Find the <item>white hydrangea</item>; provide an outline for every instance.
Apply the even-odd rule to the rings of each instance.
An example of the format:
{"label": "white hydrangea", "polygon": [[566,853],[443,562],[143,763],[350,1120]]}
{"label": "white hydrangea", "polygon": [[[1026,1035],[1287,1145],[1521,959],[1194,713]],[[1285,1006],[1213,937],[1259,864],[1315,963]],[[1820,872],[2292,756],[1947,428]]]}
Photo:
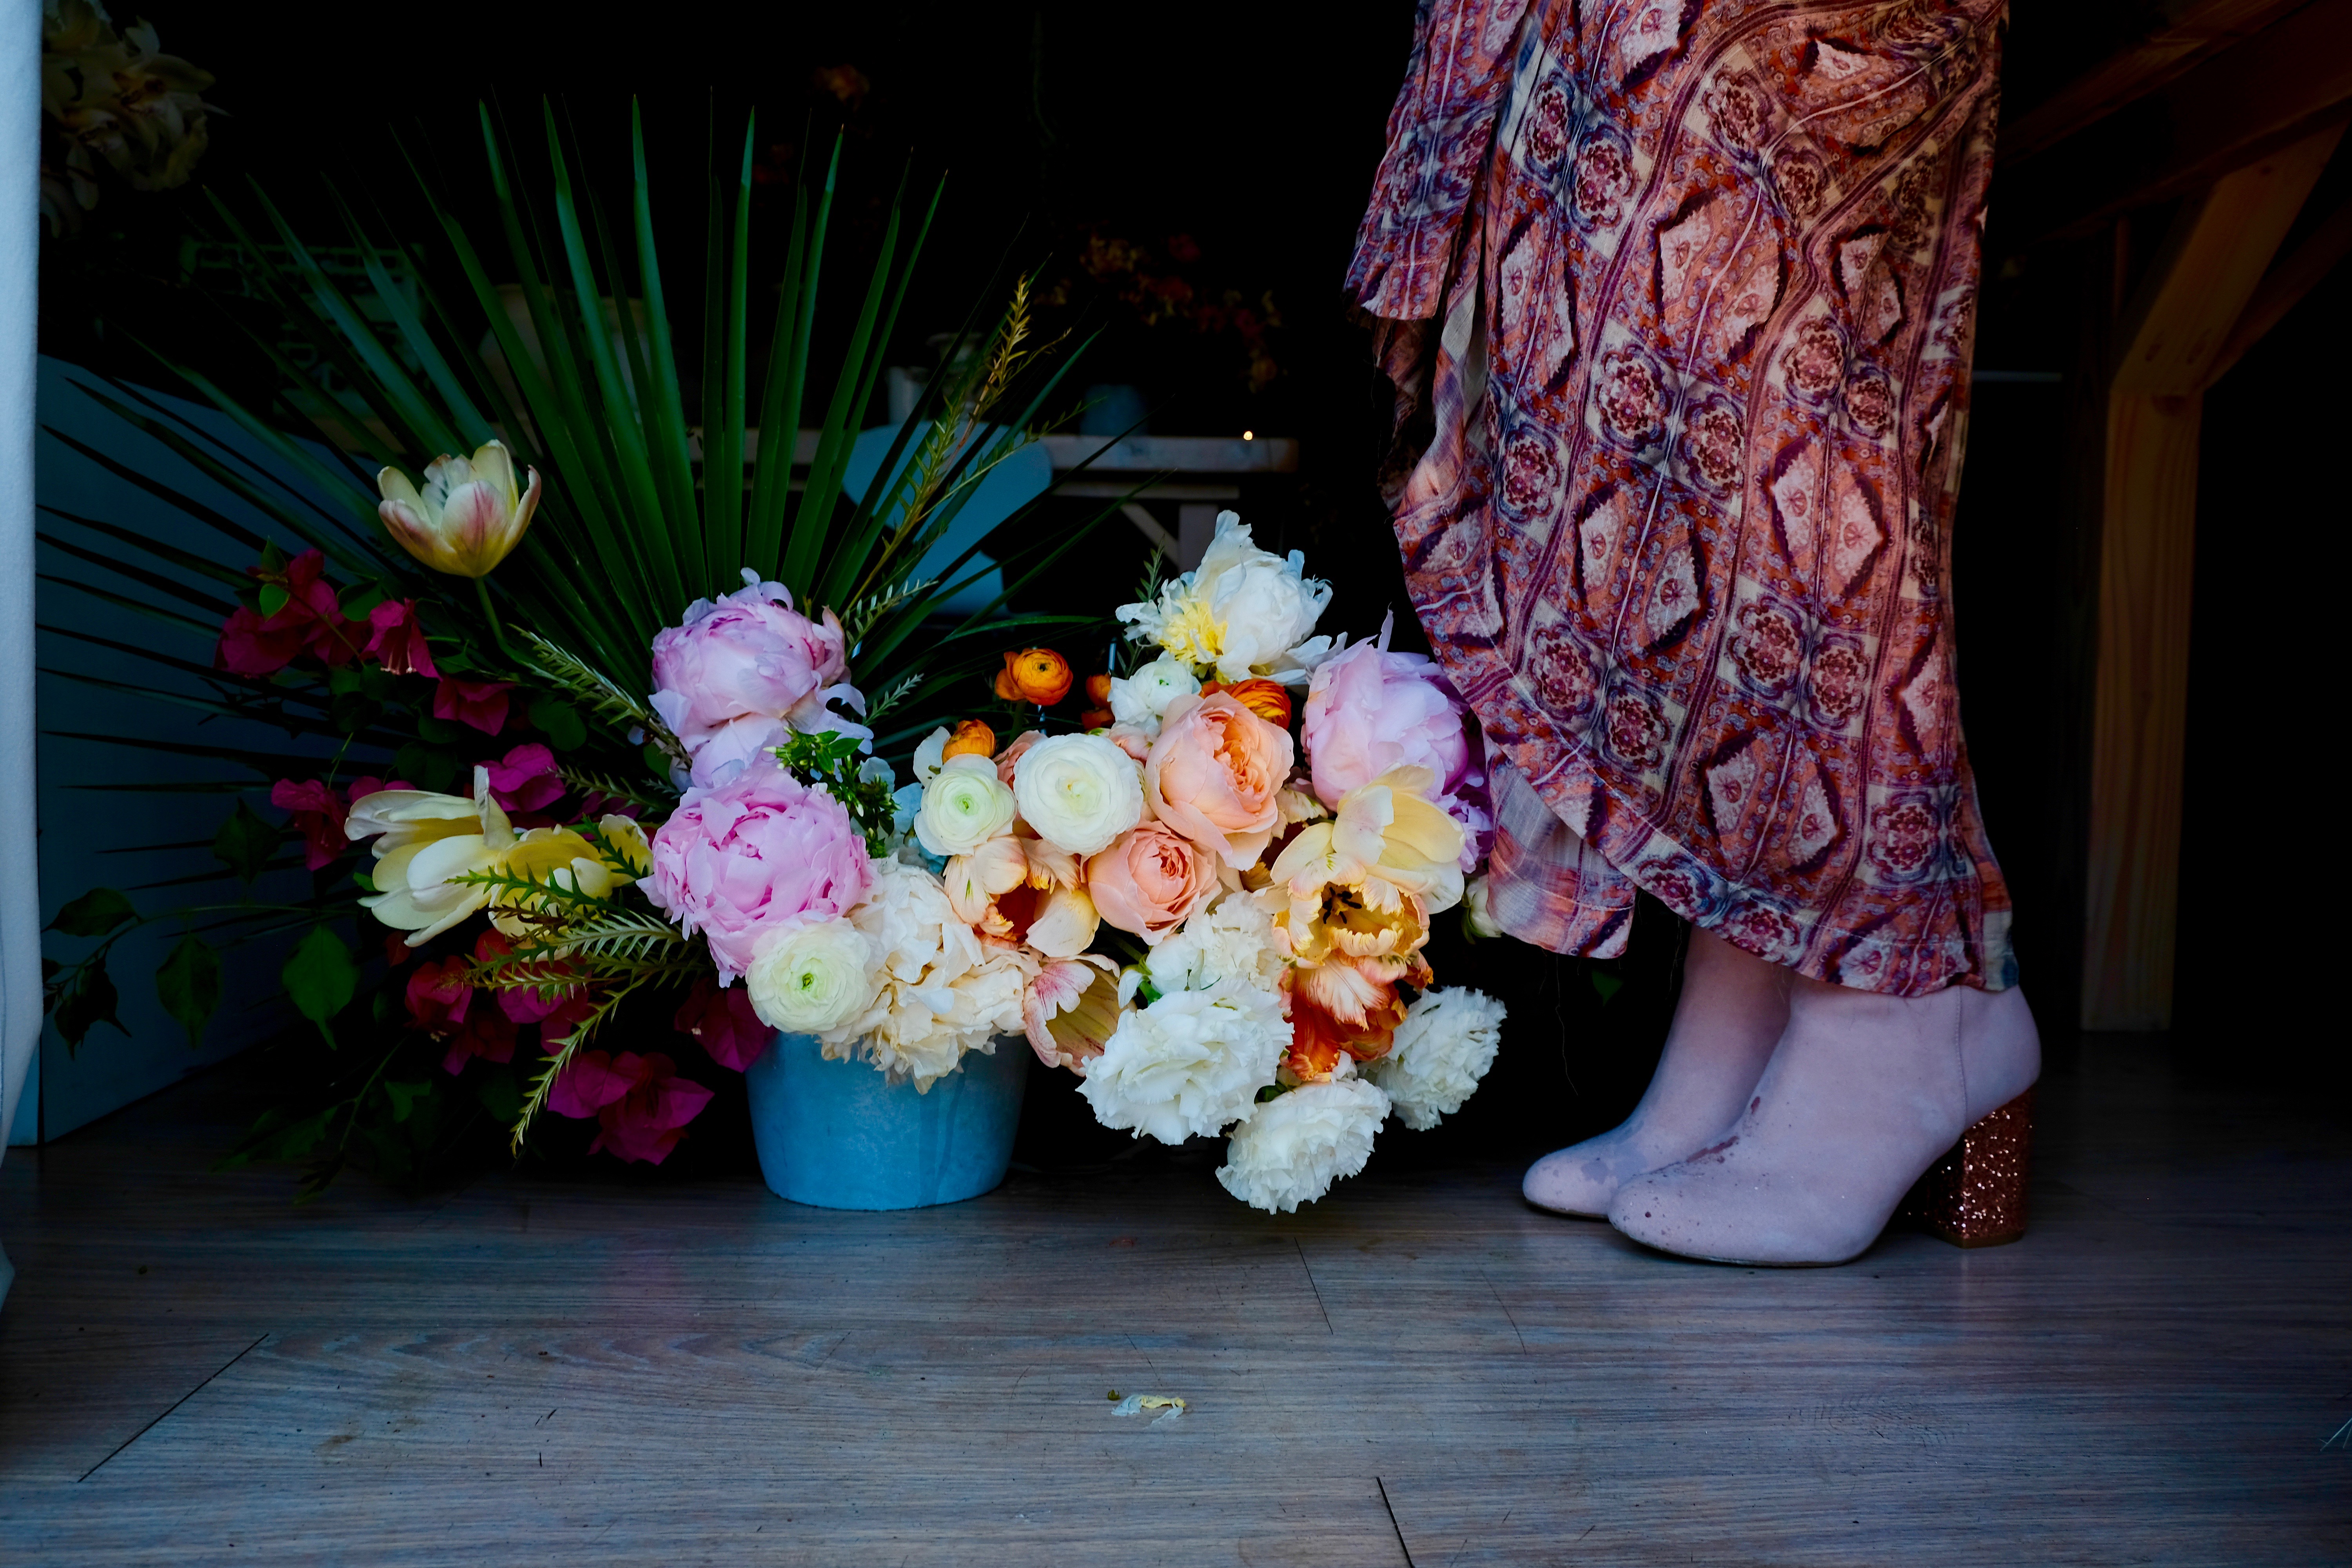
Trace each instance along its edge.
{"label": "white hydrangea", "polygon": [[1165,1143],[1179,1144],[1188,1136],[1213,1134],[1248,1111],[1258,1090],[1274,1082],[1277,1065],[1291,1038],[1276,997],[1252,984],[1226,982],[1207,989],[1167,994],[1147,1009],[1127,1011],[1100,1055],[1087,1061],[1079,1089],[1102,1125],[1145,1133]]}
{"label": "white hydrangea", "polygon": [[1229,892],[1190,918],[1183,927],[1150,953],[1147,968],[1153,987],[1162,993],[1206,989],[1223,981],[1246,982],[1270,993],[1278,993],[1285,962],[1276,944],[1272,919],[1248,894]]}
{"label": "white hydrangea", "polygon": [[994,1036],[1024,1032],[1021,998],[1029,974],[1018,951],[989,950],[954,912],[936,876],[895,858],[872,859],[873,888],[847,917],[871,950],[877,984],[872,1004],[837,1026],[817,1034],[825,1056],[838,1060],[864,1057],[885,1072],[910,1077],[919,1090],[955,1068],[964,1050],[991,1047]]}
{"label": "white hydrangea", "polygon": [[1226,1163],[1216,1175],[1232,1195],[1267,1213],[1289,1213],[1323,1196],[1337,1180],[1359,1173],[1369,1159],[1376,1133],[1390,1110],[1390,1098],[1379,1087],[1359,1077],[1340,1076],[1301,1086],[1253,1108],[1250,1115],[1230,1135]]}
{"label": "white hydrangea", "polygon": [[1396,1030],[1390,1052],[1363,1067],[1363,1073],[1390,1095],[1396,1115],[1408,1127],[1420,1131],[1435,1127],[1444,1116],[1457,1112],[1472,1095],[1495,1060],[1507,1009],[1498,999],[1475,990],[1450,988],[1427,991],[1412,1004]]}

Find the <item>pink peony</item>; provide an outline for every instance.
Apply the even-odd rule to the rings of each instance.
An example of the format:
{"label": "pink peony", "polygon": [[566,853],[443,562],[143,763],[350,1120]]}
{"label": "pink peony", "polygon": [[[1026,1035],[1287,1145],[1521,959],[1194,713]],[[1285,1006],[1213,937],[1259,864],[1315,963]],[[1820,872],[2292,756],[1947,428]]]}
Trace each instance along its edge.
{"label": "pink peony", "polygon": [[1144,770],[1144,791],[1150,814],[1240,868],[1259,860],[1281,819],[1277,796],[1293,766],[1294,748],[1288,732],[1269,723],[1228,694],[1205,698],[1180,697],[1168,706]]}
{"label": "pink peony", "polygon": [[832,711],[827,704],[838,698],[863,711],[864,698],[847,683],[844,632],[829,609],[820,625],[793,611],[790,593],[778,583],[761,583],[747,570],[747,587],[715,600],[697,600],[678,626],[659,632],[653,641],[654,710],[687,748],[698,786],[715,785],[763,748],[779,743],[788,728],[806,731],[836,731],[868,738],[871,732]]}
{"label": "pink peony", "polygon": [[692,788],[652,839],[653,872],[646,886],[649,898],[689,932],[704,933],[724,986],[748,970],[760,935],[803,920],[832,920],[864,899],[872,879],[865,846],[844,807],[829,795],[802,785],[771,756],[756,755],[732,779],[715,788]]}
{"label": "pink peony", "polygon": [[746,1070],[770,1043],[774,1031],[757,1016],[747,987],[719,987],[708,978],[700,979],[673,1021],[675,1027],[694,1037],[717,1064],[737,1071]]}
{"label": "pink peony", "polygon": [[1468,710],[1433,660],[1423,656],[1387,651],[1388,627],[1376,643],[1360,643],[1328,661],[1315,672],[1302,715],[1301,731],[1316,795],[1335,810],[1342,796],[1399,765],[1428,767],[1438,778],[1437,803],[1467,829],[1464,868],[1475,866],[1491,835],[1481,742],[1464,719]]}
{"label": "pink peony", "polygon": [[434,703],[434,715],[446,721],[463,722],[494,737],[503,729],[509,716],[510,682],[477,681],[444,677],[436,689]]}
{"label": "pink peony", "polygon": [[393,674],[414,674],[438,679],[439,673],[431,658],[414,600],[387,600],[377,605],[367,617],[371,631],[364,648],[367,654],[377,658],[386,671]]}
{"label": "pink peony", "polygon": [[1146,823],[1121,835],[1108,848],[1087,861],[1087,889],[1102,919],[1155,946],[1180,929],[1188,918],[1218,891],[1221,885],[1215,858],[1196,842],[1160,823]]}

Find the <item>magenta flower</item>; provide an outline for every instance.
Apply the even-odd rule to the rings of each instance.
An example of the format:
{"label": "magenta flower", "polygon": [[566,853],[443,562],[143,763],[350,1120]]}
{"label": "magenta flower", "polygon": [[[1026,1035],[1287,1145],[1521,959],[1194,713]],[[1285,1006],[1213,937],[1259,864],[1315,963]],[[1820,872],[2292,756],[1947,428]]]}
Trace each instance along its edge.
{"label": "magenta flower", "polygon": [[557,772],[555,758],[549,747],[533,742],[512,749],[502,761],[488,764],[490,789],[499,805],[509,812],[532,812],[541,810],[562,797],[567,788]]}
{"label": "magenta flower", "polygon": [[[543,996],[538,988],[501,988],[495,992],[499,1010],[513,1024],[541,1023],[583,1001],[582,987],[568,984]],[[496,928],[485,929],[477,939],[473,955],[478,963],[510,953],[514,943]],[[568,1031],[568,1027],[561,1026],[543,1034],[560,1035]]]}
{"label": "magenta flower", "polygon": [[697,600],[687,611],[680,625],[659,632],[653,641],[654,710],[688,749],[698,785],[717,784],[761,748],[780,743],[786,731],[838,731],[866,739],[871,732],[830,710],[836,698],[863,712],[864,697],[846,682],[845,633],[829,609],[817,623],[794,611],[788,590],[746,571],[747,587],[715,600]]}
{"label": "magenta flower", "polygon": [[574,1118],[597,1117],[602,1128],[589,1152],[606,1151],[624,1160],[660,1163],[679,1141],[684,1129],[713,1097],[709,1089],[677,1076],[674,1063],[667,1055],[623,1053],[616,1058],[593,1050],[581,1053],[569,1063],[551,1088],[547,1104],[560,1114]]}
{"label": "magenta flower", "polygon": [[774,1032],[758,1017],[747,987],[720,987],[708,978],[700,979],[674,1019],[675,1027],[694,1037],[715,1062],[734,1071],[745,1071],[768,1045]]}
{"label": "magenta flower", "polygon": [[287,593],[286,602],[268,616],[240,605],[225,624],[216,653],[216,664],[237,674],[260,677],[274,675],[301,653],[310,652],[333,667],[348,662],[361,650],[360,625],[342,616],[335,589],[323,580],[323,552],[313,549],[294,557],[280,573],[251,568],[248,574]]}
{"label": "magenta flower", "polygon": [[384,669],[392,674],[414,674],[438,679],[439,674],[432,660],[414,599],[381,602],[369,614],[370,633],[364,652],[379,660]]}
{"label": "magenta flower", "polygon": [[306,868],[315,871],[324,868],[349,849],[350,844],[344,826],[349,809],[344,797],[322,781],[279,780],[273,784],[271,804],[290,813],[290,825],[303,836]]}
{"label": "magenta flower", "polygon": [[463,722],[492,736],[499,734],[509,718],[510,682],[465,680],[452,677],[442,677],[434,700],[434,715],[447,721]]}
{"label": "magenta flower", "polygon": [[716,788],[692,788],[652,839],[653,871],[645,886],[651,900],[688,931],[704,933],[724,986],[748,970],[760,935],[803,920],[832,920],[862,900],[872,884],[866,847],[845,808],[830,795],[801,784],[771,756],[757,753],[732,779]]}
{"label": "magenta flower", "polygon": [[469,1061],[477,1057],[499,1065],[510,1061],[517,1040],[517,1024],[501,1011],[487,1010],[471,1017],[451,1040],[443,1064],[446,1073],[459,1075]]}
{"label": "magenta flower", "polygon": [[423,963],[410,977],[405,989],[405,1000],[415,1027],[446,1035],[464,1025],[473,994],[467,959],[457,954],[443,960]]}

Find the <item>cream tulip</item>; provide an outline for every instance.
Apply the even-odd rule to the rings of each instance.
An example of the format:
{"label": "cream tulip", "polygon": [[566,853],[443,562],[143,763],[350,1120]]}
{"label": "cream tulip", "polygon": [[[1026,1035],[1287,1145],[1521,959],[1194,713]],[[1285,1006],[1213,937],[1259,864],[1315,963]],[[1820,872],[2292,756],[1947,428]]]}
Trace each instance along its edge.
{"label": "cream tulip", "polygon": [[477,449],[470,459],[442,454],[426,467],[422,491],[400,470],[387,467],[379,473],[380,515],[394,539],[423,564],[445,574],[478,579],[489,574],[516,547],[530,524],[541,493],[541,481],[535,469],[529,470],[528,489],[519,496],[512,458],[501,442],[493,439]]}

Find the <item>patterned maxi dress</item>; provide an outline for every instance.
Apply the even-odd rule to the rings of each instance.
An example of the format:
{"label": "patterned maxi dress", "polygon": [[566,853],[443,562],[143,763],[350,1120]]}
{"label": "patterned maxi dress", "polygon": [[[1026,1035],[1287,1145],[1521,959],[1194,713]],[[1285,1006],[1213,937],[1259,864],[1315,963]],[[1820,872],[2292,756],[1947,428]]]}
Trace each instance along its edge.
{"label": "patterned maxi dress", "polygon": [[1496,762],[1493,910],[1507,931],[1555,950],[1608,956],[1623,948],[1636,887],[1748,951],[1822,980],[1898,994],[2011,984],[2007,893],[1986,841],[1958,718],[1948,577],[2004,1],[1423,0],[1414,50],[1348,282],[1400,390],[1400,450],[1390,497],[1413,604],[1445,668],[1480,719]]}

